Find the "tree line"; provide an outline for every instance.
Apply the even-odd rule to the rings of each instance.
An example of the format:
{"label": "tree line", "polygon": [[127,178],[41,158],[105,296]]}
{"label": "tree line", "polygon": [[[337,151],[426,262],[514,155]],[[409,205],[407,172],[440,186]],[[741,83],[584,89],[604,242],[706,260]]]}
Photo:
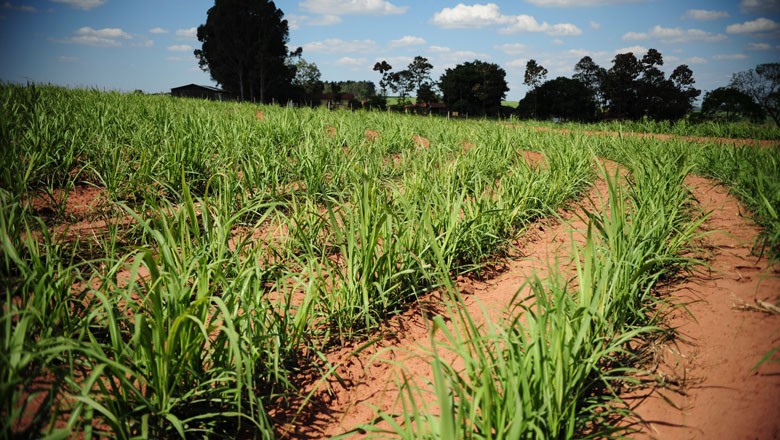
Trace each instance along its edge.
{"label": "tree line", "polygon": [[[198,27],[197,36],[202,46],[194,52],[201,68],[209,72],[213,80],[241,100],[261,102],[297,102],[314,104],[318,95],[326,94],[336,100],[348,92],[359,104],[384,107],[389,90],[399,98],[398,107],[428,106],[439,101],[451,111],[477,116],[507,116],[511,114],[526,118],[590,121],[600,119],[647,119],[676,121],[689,113],[702,91],[696,89],[692,70],[685,64],[677,66],[667,78],[661,68],[665,63],[659,50],[651,49],[640,57],[631,52],[616,54],[609,69],[600,66],[588,55],[575,64],[572,78],[560,77],[547,80],[548,70],[531,58],[525,66],[524,83],[530,88],[515,110],[501,105],[508,91],[506,71],[497,64],[476,60],[448,68],[437,81],[430,76],[433,66],[426,57],[418,56],[405,68],[396,71],[387,61],[377,62],[372,69],[381,75],[379,95],[372,81],[347,81],[323,82],[318,67],[303,58],[302,49],[288,50],[289,25],[281,10],[270,0],[215,0],[214,6],[208,10],[206,23]],[[730,84],[705,94],[701,111],[710,117],[725,118],[745,117],[758,122],[768,115],[780,125],[780,63],[761,64],[752,70],[735,74]]]}

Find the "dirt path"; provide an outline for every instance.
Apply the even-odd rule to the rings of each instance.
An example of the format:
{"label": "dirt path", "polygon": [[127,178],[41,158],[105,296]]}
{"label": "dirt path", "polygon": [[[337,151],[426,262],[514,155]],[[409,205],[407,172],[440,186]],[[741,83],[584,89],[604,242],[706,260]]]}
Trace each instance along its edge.
{"label": "dirt path", "polygon": [[664,141],[677,140],[700,143],[715,143],[723,145],[744,146],[755,146],[767,148],[775,147],[780,145],[780,141],[776,140],[761,140],[745,138],[710,137],[698,136],[686,136],[660,133],[640,132],[628,131],[624,132],[589,130],[584,131],[561,128],[555,128],[536,126],[534,128],[537,132],[572,133],[581,133],[590,136],[607,136],[614,137],[623,136],[659,140]]}
{"label": "dirt path", "polygon": [[[328,438],[348,432],[360,424],[369,423],[377,417],[377,409],[384,411],[401,411],[397,401],[399,393],[398,384],[404,371],[420,382],[432,379],[432,371],[425,352],[430,345],[431,316],[442,313],[446,318],[448,312],[442,309],[443,298],[435,293],[424,299],[409,311],[393,318],[380,330],[381,340],[356,354],[360,344],[349,345],[327,355],[329,362],[342,365],[335,370],[338,378],[332,377],[326,383],[316,382],[303,391],[308,392],[315,388],[315,396],[304,414],[285,428],[287,437],[313,439]],[[498,320],[525,280],[534,273],[543,278],[548,274],[548,264],[566,267],[570,262],[571,240],[585,240],[576,231],[584,231],[585,225],[576,215],[582,213],[582,207],[560,212],[563,221],[545,220],[532,225],[498,274],[485,280],[462,277],[458,278],[458,286],[464,298],[464,305],[477,324],[483,323],[485,319]],[[601,199],[607,196],[606,183],[599,179],[581,203],[589,209],[600,209]],[[607,161],[606,166],[608,172],[613,173],[616,165]],[[447,362],[455,361],[445,352],[439,355]]]}
{"label": "dirt path", "polygon": [[[679,386],[654,388],[631,400],[631,405],[644,421],[636,437],[658,439],[675,438],[698,439],[721,438],[780,438],[780,365],[767,362],[753,372],[754,367],[769,350],[780,345],[780,316],[737,309],[739,304],[754,304],[756,299],[776,302],[780,293],[780,270],[749,254],[759,230],[744,214],[745,210],[725,187],[700,177],[690,177],[687,181],[704,210],[713,212],[705,227],[712,231],[705,245],[711,252],[710,269],[674,288],[674,295],[687,306],[671,313],[669,324],[679,332],[676,342],[662,347],[664,361],[658,372],[671,382],[681,380]],[[442,299],[433,295],[411,310],[392,319],[382,330],[381,341],[355,354],[358,344],[328,354],[329,361],[342,364],[336,371],[340,379],[316,383],[308,388],[317,390],[308,411],[286,428],[288,438],[326,438],[345,433],[376,418],[378,410],[397,411],[398,385],[403,370],[419,381],[431,379],[431,368],[422,354],[430,343],[430,319],[433,314],[444,313],[440,306]],[[563,222],[545,221],[533,225],[499,274],[488,280],[461,278],[459,283],[468,311],[480,321],[484,320],[483,310],[489,319],[498,319],[524,280],[534,272],[544,278],[550,264],[568,266],[572,239],[580,242],[581,236],[571,231],[582,230],[585,225],[576,217],[577,209],[562,213]],[[583,204],[592,210],[606,194],[604,181],[597,181]],[[613,173],[616,165],[609,163],[606,171]]]}
{"label": "dirt path", "polygon": [[707,271],[676,287],[674,295],[680,302],[687,303],[687,311],[679,309],[671,313],[669,325],[678,331],[676,343],[662,347],[663,362],[659,372],[673,382],[681,380],[677,387],[659,388],[634,402],[637,413],[645,422],[638,438],[668,439],[673,438],[698,439],[780,439],[780,364],[768,362],[753,370],[757,363],[774,347],[780,347],[780,315],[738,309],[741,304],[755,305],[757,299],[776,304],[780,293],[780,266],[768,267],[766,259],[759,260],[749,252],[760,229],[746,217],[745,210],[726,188],[707,179],[691,176],[686,180],[704,210],[713,212],[705,227],[712,231],[705,243],[712,253]]}

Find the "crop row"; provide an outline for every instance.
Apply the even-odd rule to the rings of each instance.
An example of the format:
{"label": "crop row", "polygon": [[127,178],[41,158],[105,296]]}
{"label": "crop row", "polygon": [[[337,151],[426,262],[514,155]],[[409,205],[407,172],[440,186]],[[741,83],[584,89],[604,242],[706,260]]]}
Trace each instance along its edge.
{"label": "crop row", "polygon": [[[0,322],[0,387],[4,433],[63,436],[78,432],[123,438],[204,435],[273,437],[274,422],[269,414],[280,414],[297,396],[296,378],[302,373],[329,374],[321,353],[336,343],[365,336],[382,321],[432,289],[452,288],[452,276],[480,269],[485,262],[496,259],[531,220],[550,213],[579,195],[592,178],[594,153],[626,162],[658,152],[651,140],[603,139],[521,130],[487,121],[453,121],[377,113],[349,113],[267,107],[33,86],[0,86],[4,117],[0,121],[0,233],[5,304]],[[696,151],[679,142],[649,165],[654,170],[672,159],[756,188],[756,206],[770,206],[759,218],[771,220],[778,192],[768,193],[778,181],[776,166],[759,152],[707,146]],[[86,214],[71,211],[68,198],[87,187],[99,188],[101,202]],[[538,429],[571,434],[571,411]],[[82,223],[98,224],[87,233],[67,233]],[[527,161],[523,151],[541,151],[544,160]],[[576,305],[560,306],[555,313],[579,313]],[[766,241],[776,253],[776,231]],[[602,270],[605,261],[594,261],[590,270]],[[608,255],[614,250],[606,246],[593,254]],[[645,306],[634,305],[628,309],[639,315]],[[624,310],[624,302],[607,314]]]}

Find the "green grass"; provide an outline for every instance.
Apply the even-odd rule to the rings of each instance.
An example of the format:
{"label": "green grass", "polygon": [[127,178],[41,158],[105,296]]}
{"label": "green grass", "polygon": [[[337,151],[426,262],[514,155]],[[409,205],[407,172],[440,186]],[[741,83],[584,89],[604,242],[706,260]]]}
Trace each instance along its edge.
{"label": "green grass", "polygon": [[[591,248],[582,249],[581,277],[590,276],[597,292],[577,292],[565,280],[532,281],[537,305],[516,313],[536,316],[535,324],[500,324],[484,333],[451,334],[446,349],[464,354],[474,377],[457,378],[444,364],[437,366],[439,393],[460,382],[465,388],[448,398],[456,411],[443,433],[492,432],[522,410],[527,432],[579,433],[598,401],[580,403],[585,388],[605,383],[598,357],[608,330],[623,335],[622,324],[594,324],[594,305],[621,304],[599,314],[620,316],[629,333],[652,324],[640,320],[654,284],[691,263],[683,257],[691,226],[679,177],[692,169],[728,182],[744,198],[766,230],[762,247],[777,255],[777,171],[771,150],[733,149],[625,138],[600,139],[578,134],[537,133],[488,121],[432,119],[384,112],[332,112],[322,109],[295,109],[37,86],[0,85],[3,116],[0,120],[0,283],[6,301],[0,317],[0,379],[2,435],[135,437],[246,436],[270,438],[276,434],[267,409],[289,407],[294,416],[300,373],[328,374],[320,353],[335,344],[369,336],[378,325],[432,289],[451,288],[451,279],[498,259],[531,222],[580,197],[594,177],[593,153],[618,159],[630,167],[635,178],[628,192],[611,195],[627,204],[608,215],[592,213]],[[518,407],[483,408],[484,401],[466,402],[475,390],[491,386],[504,393],[500,379],[529,381]],[[100,188],[107,202],[98,211],[76,214],[68,211],[68,195],[88,185]],[[526,356],[531,338],[549,338],[567,350],[546,367]],[[60,225],[83,220],[105,221],[106,227],[77,237],[59,232]],[[566,391],[554,387],[557,365],[573,362],[583,367],[566,378]],[[632,293],[617,301],[602,291],[613,278]],[[543,166],[525,163],[520,150],[540,151],[546,160]],[[638,222],[610,223],[640,213],[667,213]],[[528,368],[529,378],[505,377],[515,368]],[[578,331],[594,342],[574,347]],[[41,382],[53,378],[56,385],[34,393]],[[453,312],[468,330],[469,321],[456,307]],[[38,199],[49,200],[52,209],[37,209]],[[539,362],[553,361],[550,353],[538,352]],[[578,403],[575,407],[560,404],[561,395]],[[413,137],[424,136],[431,145],[419,146]]]}

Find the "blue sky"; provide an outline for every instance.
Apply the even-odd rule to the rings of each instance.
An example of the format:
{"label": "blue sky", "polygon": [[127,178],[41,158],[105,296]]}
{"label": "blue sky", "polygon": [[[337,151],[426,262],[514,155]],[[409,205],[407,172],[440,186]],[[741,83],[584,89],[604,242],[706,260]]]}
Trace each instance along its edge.
{"label": "blue sky", "polygon": [[[506,70],[510,101],[522,98],[527,90],[522,84],[525,63],[532,57],[549,70],[548,78],[571,75],[575,63],[586,54],[607,69],[616,53],[632,51],[640,57],[651,47],[663,53],[667,74],[680,64],[687,64],[693,70],[697,88],[707,91],[727,84],[732,74],[766,62],[780,62],[780,0],[703,1],[659,0],[513,0],[486,2],[427,0],[284,0],[275,2],[290,23],[290,49],[302,46],[304,59],[318,65],[324,80],[380,80],[372,68],[375,61],[386,60],[396,69],[404,69],[415,55],[426,56],[434,66],[433,78],[437,78],[449,67],[477,59],[498,64]],[[114,90],[160,92],[188,83],[215,84],[198,67],[192,51],[199,46],[194,30],[206,20],[206,13],[214,0],[0,0],[0,80],[14,82],[39,82]]]}

